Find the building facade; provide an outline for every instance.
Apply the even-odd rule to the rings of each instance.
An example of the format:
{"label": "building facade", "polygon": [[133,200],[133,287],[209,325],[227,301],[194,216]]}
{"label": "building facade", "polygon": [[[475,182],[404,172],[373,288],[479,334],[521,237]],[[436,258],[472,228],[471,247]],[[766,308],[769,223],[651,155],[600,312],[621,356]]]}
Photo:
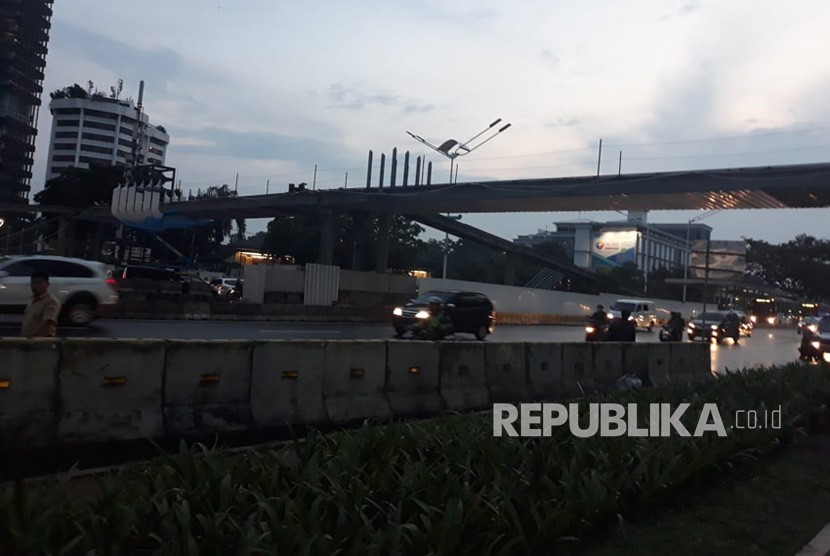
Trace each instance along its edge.
{"label": "building facade", "polygon": [[52,13],[53,0],[0,0],[0,202],[27,202],[30,190],[37,126]]}
{"label": "building facade", "polygon": [[61,174],[68,167],[88,168],[91,164],[125,166],[132,164],[134,145],[139,164],[164,164],[170,138],[163,127],[150,125],[149,118],[143,111],[138,125],[138,109],[131,100],[112,98],[97,94],[85,94],[77,89],[70,95],[54,93],[49,107],[53,118],[46,176],[47,181]]}
{"label": "building facade", "polygon": [[690,265],[694,242],[709,239],[712,228],[704,224],[647,224],[637,220],[628,221],[603,223],[591,221],[556,223],[556,231],[539,230],[536,234],[520,236],[514,242],[525,245],[532,246],[552,241],[560,244],[574,264],[583,268],[598,268],[620,266],[626,263],[634,263],[642,271],[651,272],[660,268],[677,269]]}

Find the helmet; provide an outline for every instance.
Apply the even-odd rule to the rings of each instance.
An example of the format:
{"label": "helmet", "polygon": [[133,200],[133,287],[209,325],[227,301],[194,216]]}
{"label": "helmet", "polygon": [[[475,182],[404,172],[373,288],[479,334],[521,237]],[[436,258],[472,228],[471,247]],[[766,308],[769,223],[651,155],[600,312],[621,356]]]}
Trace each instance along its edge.
{"label": "helmet", "polygon": [[442,299],[436,296],[433,296],[428,299],[428,303],[431,304],[439,304],[439,305],[443,303]]}
{"label": "helmet", "polygon": [[604,308],[605,307],[601,304],[600,304],[598,305],[597,306],[597,310],[603,310]]}

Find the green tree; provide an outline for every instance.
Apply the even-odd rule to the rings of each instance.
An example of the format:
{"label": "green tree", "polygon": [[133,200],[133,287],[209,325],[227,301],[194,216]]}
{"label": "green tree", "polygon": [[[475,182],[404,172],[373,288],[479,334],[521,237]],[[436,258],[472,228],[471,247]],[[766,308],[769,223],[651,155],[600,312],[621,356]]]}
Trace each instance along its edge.
{"label": "green tree", "polygon": [[748,273],[761,278],[768,283],[783,290],[813,299],[830,299],[830,241],[802,234],[787,242],[776,246],[761,240],[747,239],[748,247],[746,260]]}

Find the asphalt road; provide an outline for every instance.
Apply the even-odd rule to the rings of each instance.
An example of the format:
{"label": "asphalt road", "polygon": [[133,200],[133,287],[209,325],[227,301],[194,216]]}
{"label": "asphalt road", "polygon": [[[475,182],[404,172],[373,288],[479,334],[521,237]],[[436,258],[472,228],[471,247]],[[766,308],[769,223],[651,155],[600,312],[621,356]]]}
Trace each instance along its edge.
{"label": "asphalt road", "polygon": [[[195,339],[384,339],[393,338],[393,331],[390,325],[380,324],[280,322],[244,322],[144,320],[110,319],[98,321],[90,329],[62,328],[57,331],[61,337]],[[793,328],[781,329],[756,329],[752,337],[742,338],[737,345],[728,340],[722,345],[711,344],[713,370],[719,371],[785,363],[797,360],[800,337]],[[543,341],[568,342],[584,340],[584,327],[560,326],[521,326],[497,325],[494,333],[487,341],[517,342],[522,341]],[[21,318],[11,316],[0,316],[0,336],[18,336]],[[638,332],[637,342],[658,342],[658,332]],[[478,341],[471,335],[459,334],[458,341]]]}

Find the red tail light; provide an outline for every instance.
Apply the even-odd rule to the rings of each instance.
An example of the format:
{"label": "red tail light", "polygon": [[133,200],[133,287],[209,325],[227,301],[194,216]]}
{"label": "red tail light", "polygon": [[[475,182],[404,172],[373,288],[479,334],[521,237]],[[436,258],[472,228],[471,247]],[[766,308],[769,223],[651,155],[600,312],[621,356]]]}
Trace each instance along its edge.
{"label": "red tail light", "polygon": [[111,278],[107,278],[105,281],[106,284],[113,288],[116,288],[116,281],[115,279],[110,277]]}

